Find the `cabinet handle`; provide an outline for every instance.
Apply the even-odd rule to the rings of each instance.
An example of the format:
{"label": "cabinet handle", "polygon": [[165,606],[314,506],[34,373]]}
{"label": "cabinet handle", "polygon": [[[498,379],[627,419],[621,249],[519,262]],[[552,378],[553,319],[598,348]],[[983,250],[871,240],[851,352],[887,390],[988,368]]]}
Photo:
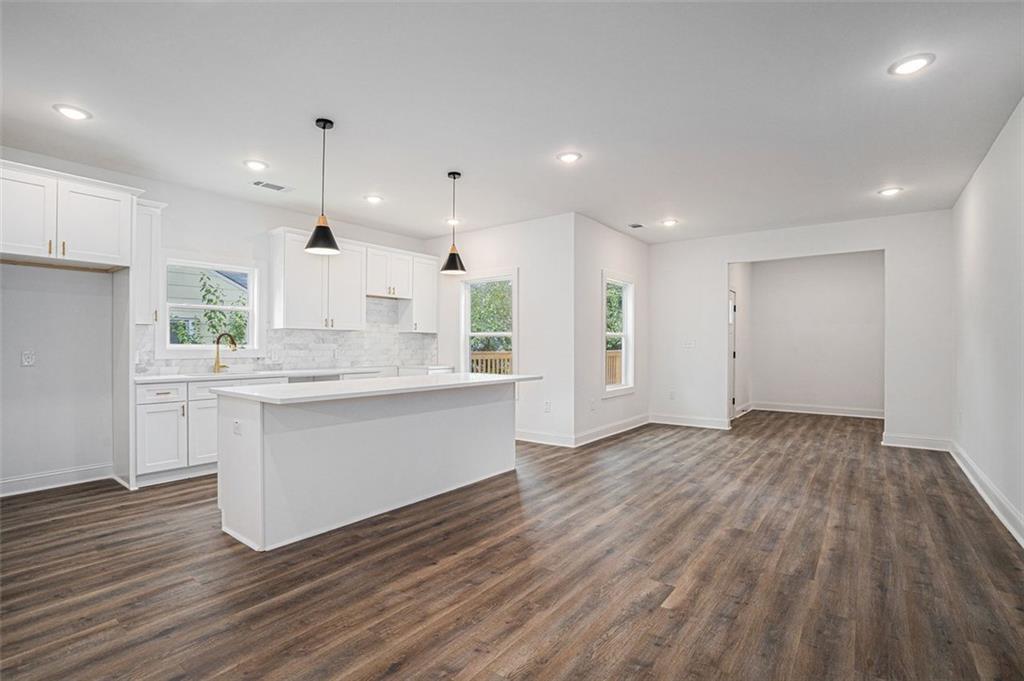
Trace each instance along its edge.
{"label": "cabinet handle", "polygon": [[154,394],[158,396],[164,395],[168,395],[172,394],[172,391],[158,391],[154,393]]}
{"label": "cabinet handle", "polygon": [[334,328],[334,321],[333,317],[330,321],[330,327],[333,328]]}
{"label": "cabinet handle", "polygon": [[414,322],[414,330],[418,330],[418,323]]}
{"label": "cabinet handle", "polygon": [[184,417],[185,417],[185,406],[183,403],[181,406],[181,416]]}
{"label": "cabinet handle", "polygon": [[51,255],[53,252],[53,240],[51,239],[49,240],[48,241],[48,255]]}
{"label": "cabinet handle", "polygon": [[66,241],[62,240],[61,244],[62,256],[66,256]]}
{"label": "cabinet handle", "polygon": [[326,317],[324,320],[324,327],[327,328],[328,326],[328,320]]}
{"label": "cabinet handle", "polygon": [[156,310],[154,310],[153,315],[153,321],[156,322],[158,321],[158,311]]}

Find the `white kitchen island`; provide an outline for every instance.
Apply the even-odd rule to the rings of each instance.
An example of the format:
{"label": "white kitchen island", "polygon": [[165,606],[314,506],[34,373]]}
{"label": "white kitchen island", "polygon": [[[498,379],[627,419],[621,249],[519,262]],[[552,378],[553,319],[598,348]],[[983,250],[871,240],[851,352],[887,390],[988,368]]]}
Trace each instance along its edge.
{"label": "white kitchen island", "polygon": [[541,376],[456,373],[389,378],[212,388],[218,396],[219,489],[223,531],[256,550],[269,550],[515,469],[515,382],[539,380]]}

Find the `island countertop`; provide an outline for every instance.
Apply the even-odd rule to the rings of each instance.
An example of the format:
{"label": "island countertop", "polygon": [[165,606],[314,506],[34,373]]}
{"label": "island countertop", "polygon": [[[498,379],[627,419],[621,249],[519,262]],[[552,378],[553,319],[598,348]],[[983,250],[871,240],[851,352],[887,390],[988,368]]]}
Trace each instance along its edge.
{"label": "island countertop", "polygon": [[215,388],[209,391],[218,395],[277,405],[284,405],[441,390],[465,388],[540,380],[543,376],[518,374],[507,375],[467,373],[456,373],[397,377],[376,378],[306,383],[291,383]]}

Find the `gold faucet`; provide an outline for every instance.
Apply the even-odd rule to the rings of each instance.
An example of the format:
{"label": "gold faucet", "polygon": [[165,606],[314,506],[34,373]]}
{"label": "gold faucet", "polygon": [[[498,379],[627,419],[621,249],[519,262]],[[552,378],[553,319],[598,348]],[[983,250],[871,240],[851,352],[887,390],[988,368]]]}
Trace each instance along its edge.
{"label": "gold faucet", "polygon": [[217,336],[215,343],[215,359],[213,367],[213,373],[220,373],[222,369],[228,368],[228,365],[222,364],[220,357],[220,343],[222,339],[226,337],[228,340],[230,349],[232,352],[238,349],[236,340],[230,333],[224,332]]}

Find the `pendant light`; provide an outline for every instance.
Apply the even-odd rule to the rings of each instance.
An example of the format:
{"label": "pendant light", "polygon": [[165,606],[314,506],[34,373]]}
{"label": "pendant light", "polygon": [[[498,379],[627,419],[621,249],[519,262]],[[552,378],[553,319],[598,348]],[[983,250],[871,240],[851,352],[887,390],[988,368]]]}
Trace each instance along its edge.
{"label": "pendant light", "polygon": [[448,221],[452,228],[452,242],[448,256],[441,270],[442,274],[456,275],[464,273],[466,270],[455,243],[455,228],[458,223],[456,216],[455,182],[461,177],[461,173],[457,171],[450,171],[447,176],[452,180],[452,212],[451,217]]}
{"label": "pendant light", "polygon": [[326,131],[333,128],[334,124],[330,119],[318,118],[314,124],[323,131],[321,177],[321,212],[305,247],[305,252],[317,255],[337,255],[340,251],[327,220],[324,208],[324,196],[326,145]]}

